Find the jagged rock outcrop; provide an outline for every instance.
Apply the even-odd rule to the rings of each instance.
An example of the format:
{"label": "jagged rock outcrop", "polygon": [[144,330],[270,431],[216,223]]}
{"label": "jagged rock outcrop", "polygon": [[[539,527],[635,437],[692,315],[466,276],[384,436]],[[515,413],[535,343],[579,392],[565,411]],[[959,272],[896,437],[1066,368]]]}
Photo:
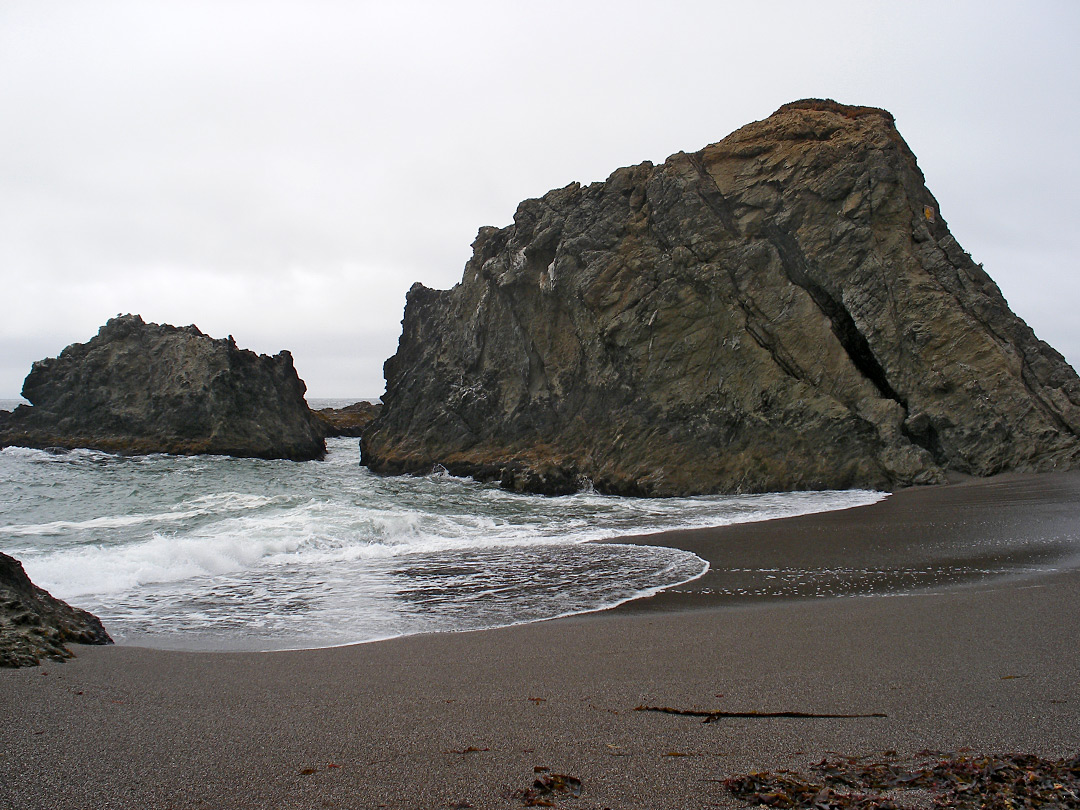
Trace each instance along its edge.
{"label": "jagged rock outcrop", "polygon": [[145,323],[137,314],[111,318],[88,343],[70,345],[57,357],[35,362],[21,392],[32,406],[21,406],[0,421],[0,446],[90,448],[125,454],[163,453],[182,454],[210,454],[302,460],[321,458],[326,454],[322,426],[304,401],[306,387],[296,374],[290,353],[283,351],[272,357],[240,349],[232,339],[212,339],[193,326],[181,327]]}
{"label": "jagged rock outcrop", "polygon": [[111,640],[98,618],[83,610],[73,608],[30,581],[19,561],[0,552],[0,667],[16,667],[37,665],[43,657],[61,661],[74,656],[65,645],[69,643],[92,644],[112,644]]}
{"label": "jagged rock outcrop", "polygon": [[1043,471],[1080,465],[1080,381],[1064,359],[1011,312],[995,284],[952,237],[911,151],[884,110],[811,100],[790,104],[701,151],[617,170],[603,183],[567,186],[520,205],[509,228],[481,228],[461,283],[445,292],[414,285],[408,295],[398,352],[385,364],[384,410],[363,435],[363,460],[376,472],[426,472],[437,462],[452,472],[501,479],[507,487],[553,493],[573,491],[585,477],[602,492],[648,495],[856,487],[888,488],[943,481],[949,470],[983,477],[1006,470]]}
{"label": "jagged rock outcrop", "polygon": [[379,413],[381,409],[381,404],[361,401],[341,408],[324,408],[314,411],[315,416],[321,421],[324,437],[360,437],[367,426]]}

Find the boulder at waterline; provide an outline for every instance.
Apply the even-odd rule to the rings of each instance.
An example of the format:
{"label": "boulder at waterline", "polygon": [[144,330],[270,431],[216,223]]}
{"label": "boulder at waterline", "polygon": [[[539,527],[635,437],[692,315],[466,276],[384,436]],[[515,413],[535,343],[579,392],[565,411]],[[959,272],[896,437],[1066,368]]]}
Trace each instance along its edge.
{"label": "boulder at waterline", "polygon": [[996,285],[953,238],[909,148],[885,110],[810,99],[793,103],[698,152],[617,170],[604,182],[569,186],[521,203],[509,228],[481,228],[460,284],[445,292],[414,285],[408,295],[398,352],[385,363],[384,410],[363,434],[363,462],[379,473],[426,472],[439,463],[454,473],[499,479],[510,488],[555,493],[572,491],[585,482],[610,493],[653,495],[854,487],[891,488],[944,481],[950,471],[973,475],[1072,468],[1080,464],[1080,381],[1071,367],[1010,310]]}
{"label": "boulder at waterline", "polygon": [[98,618],[87,612],[72,607],[31,582],[19,561],[0,552],[0,667],[34,666],[44,658],[63,660],[73,656],[66,643],[97,644],[112,644],[111,640]]}

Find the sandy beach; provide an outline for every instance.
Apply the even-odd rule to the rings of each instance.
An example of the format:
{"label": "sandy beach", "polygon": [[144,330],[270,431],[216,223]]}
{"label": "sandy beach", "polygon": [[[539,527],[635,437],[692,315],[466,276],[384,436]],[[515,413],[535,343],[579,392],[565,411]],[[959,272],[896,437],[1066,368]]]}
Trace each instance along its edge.
{"label": "sandy beach", "polygon": [[[853,755],[969,748],[980,753],[1028,752],[1057,758],[1080,751],[1080,576],[1075,559],[1027,559],[1037,573],[925,587],[901,595],[737,603],[716,594],[721,569],[734,557],[748,567],[777,561],[914,568],[948,558],[951,538],[974,532],[984,539],[1052,538],[1075,550],[1080,529],[1080,474],[1010,477],[899,492],[885,501],[859,509],[723,528],[654,535],[640,541],[689,549],[712,562],[715,570],[691,584],[611,611],[498,630],[412,637],[341,648],[279,653],[175,653],[129,647],[77,648],[74,661],[0,673],[0,808],[514,808],[541,768],[578,778],[582,795],[557,799],[557,806],[572,808],[672,808],[737,807],[718,780],[754,769],[804,768],[830,751]],[[700,718],[634,710],[641,705],[709,711],[887,715],[855,718],[739,718],[704,724]],[[956,564],[978,569],[980,560],[963,559]]]}

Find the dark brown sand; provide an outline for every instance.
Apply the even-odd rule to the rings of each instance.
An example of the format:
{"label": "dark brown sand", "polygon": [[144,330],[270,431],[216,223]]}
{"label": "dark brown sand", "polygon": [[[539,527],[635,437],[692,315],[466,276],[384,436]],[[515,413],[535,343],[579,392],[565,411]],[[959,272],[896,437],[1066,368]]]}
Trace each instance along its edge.
{"label": "dark brown sand", "polygon": [[[502,630],[414,637],[337,649],[260,654],[176,653],[126,647],[77,649],[76,661],[0,673],[0,808],[508,808],[524,806],[513,794],[532,785],[536,766],[581,779],[582,795],[557,801],[565,808],[695,808],[735,805],[716,780],[751,769],[802,768],[831,751],[853,754],[970,748],[982,753],[1029,752],[1057,758],[1080,751],[1080,575],[1074,562],[1038,560],[1053,571],[992,579],[886,597],[798,599],[730,606],[717,596],[712,573],[687,587],[612,611]],[[666,535],[661,540],[721,563],[735,549],[750,561],[783,556],[811,565],[822,559],[919,562],[922,546],[934,560],[952,554],[957,536],[1000,541],[1014,554],[1024,538],[1059,540],[1075,549],[1080,531],[1080,474],[1011,478],[902,492],[872,507],[753,525]],[[705,710],[888,714],[882,719],[729,719],[707,725],[694,718],[634,710],[641,704]]]}

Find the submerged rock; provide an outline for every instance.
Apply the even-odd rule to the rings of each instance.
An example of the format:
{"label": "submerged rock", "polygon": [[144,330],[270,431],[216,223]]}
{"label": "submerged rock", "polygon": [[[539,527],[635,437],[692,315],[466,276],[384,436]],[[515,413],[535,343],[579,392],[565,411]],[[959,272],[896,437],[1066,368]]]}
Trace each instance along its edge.
{"label": "submerged rock", "polygon": [[19,561],[0,552],[0,667],[34,666],[44,658],[63,660],[74,656],[65,645],[69,643],[92,644],[111,644],[112,640],[103,627],[99,619],[86,611],[73,608],[30,581]]}
{"label": "submerged rock", "polygon": [[57,357],[35,362],[21,393],[33,406],[21,406],[0,421],[0,446],[90,448],[126,454],[166,453],[190,455],[202,453],[264,458],[317,459],[325,455],[322,427],[304,400],[306,386],[297,375],[287,350],[271,357],[238,348],[232,339],[212,339],[193,326],[181,327],[145,323],[137,314],[110,319],[88,343],[70,345]]}
{"label": "submerged rock", "polygon": [[456,473],[496,479],[517,490],[572,492],[587,479],[601,492],[647,495],[860,487],[885,489],[944,481],[949,471],[984,476],[1007,470],[1039,471],[1076,467],[1080,461],[1080,381],[1072,368],[1009,309],[996,285],[953,238],[910,150],[885,110],[809,100],[794,103],[698,152],[617,170],[604,182],[569,186],[521,203],[509,228],[481,228],[461,283],[444,292],[416,285],[409,291],[398,352],[384,364],[387,387],[382,413],[363,435],[363,462],[380,473],[427,472],[437,463]]}

